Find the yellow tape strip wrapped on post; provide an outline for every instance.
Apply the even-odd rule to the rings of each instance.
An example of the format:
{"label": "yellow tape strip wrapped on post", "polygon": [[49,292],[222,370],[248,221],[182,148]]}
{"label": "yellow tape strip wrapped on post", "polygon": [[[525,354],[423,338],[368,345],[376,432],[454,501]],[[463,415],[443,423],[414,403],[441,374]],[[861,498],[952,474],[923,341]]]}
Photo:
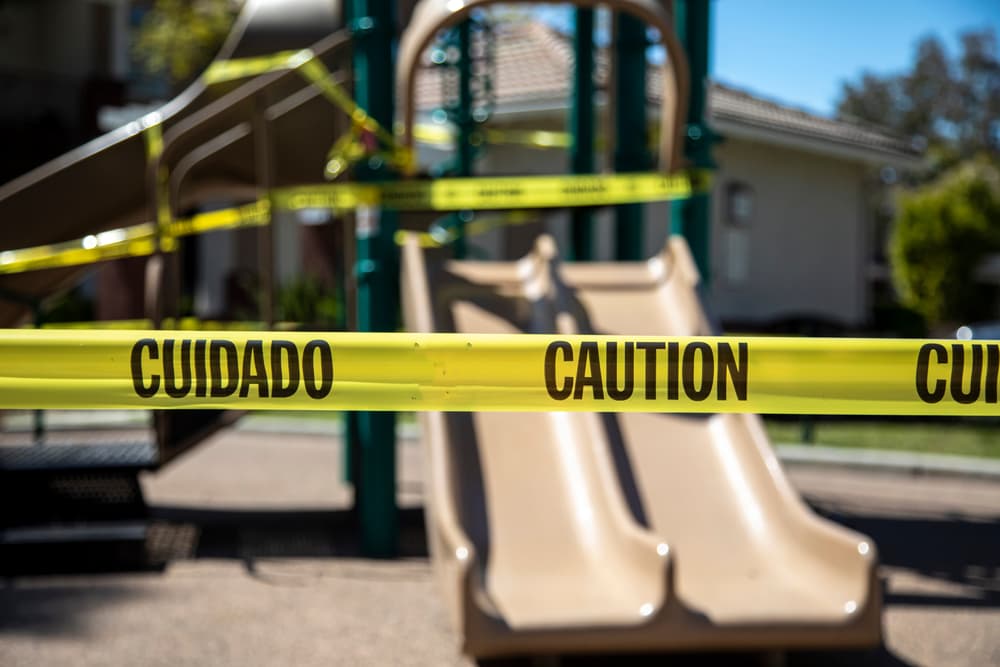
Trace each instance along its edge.
{"label": "yellow tape strip wrapped on post", "polygon": [[310,50],[293,50],[278,52],[270,55],[256,57],[214,61],[202,75],[203,82],[207,85],[211,85],[260,75],[283,69],[293,68],[298,64],[313,56]]}
{"label": "yellow tape strip wrapped on post", "polygon": [[227,333],[167,331],[103,332],[10,330],[0,332],[0,408],[200,408],[350,410],[742,412],[826,414],[935,415],[999,415],[1000,342],[709,337],[675,338],[540,335]]}
{"label": "yellow tape strip wrapped on post", "polygon": [[283,209],[322,208],[349,210],[363,204],[375,204],[401,211],[420,210],[450,211],[463,210],[492,210],[614,205],[683,199],[709,188],[710,172],[703,170],[665,175],[656,172],[621,174],[557,176],[445,178],[428,181],[407,181],[365,184],[337,184],[280,188],[274,192],[275,206]]}
{"label": "yellow tape strip wrapped on post", "polygon": [[[169,173],[166,167],[162,165],[157,169],[156,178],[156,185],[157,197],[155,214],[156,218],[152,239],[153,247],[151,251],[142,253],[148,255],[158,250],[164,252],[173,252],[176,248],[176,240],[170,231],[172,217],[169,199]],[[145,143],[147,164],[152,163],[159,158],[163,150],[162,128],[160,116],[156,111],[143,117],[140,121],[143,128],[143,136]]]}
{"label": "yellow tape strip wrapped on post", "polygon": [[[310,83],[318,88],[327,100],[350,116],[355,132],[341,139],[357,139],[355,135],[360,129],[369,132],[384,145],[388,159],[397,168],[407,172],[411,170],[413,162],[411,153],[398,143],[392,133],[384,128],[351,98],[349,94],[334,81],[329,71],[310,49],[287,51],[260,57],[215,61],[201,77],[206,85],[216,84],[285,69],[295,70]],[[328,178],[334,178],[344,169],[338,162],[350,157],[351,151],[337,151],[336,145],[328,167]]]}

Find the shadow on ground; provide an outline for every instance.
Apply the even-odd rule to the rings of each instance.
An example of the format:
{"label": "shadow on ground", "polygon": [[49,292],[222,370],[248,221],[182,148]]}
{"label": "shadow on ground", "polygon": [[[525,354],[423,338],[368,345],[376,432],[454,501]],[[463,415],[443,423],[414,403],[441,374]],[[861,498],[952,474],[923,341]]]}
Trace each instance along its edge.
{"label": "shadow on ground", "polygon": [[948,594],[887,592],[885,602],[890,605],[966,607],[1000,607],[1000,517],[974,519],[958,515],[899,517],[891,517],[854,512],[833,506],[823,505],[815,508],[822,516],[872,537],[878,546],[880,563],[884,566],[905,569],[928,578],[960,584],[965,594]]}
{"label": "shadow on ground", "polygon": [[[160,563],[189,558],[227,558],[248,562],[258,558],[324,558],[363,557],[357,513],[347,510],[284,510],[278,511],[236,510],[206,510],[172,507],[153,507],[151,513],[153,522],[147,545],[151,562]],[[401,508],[399,514],[399,557],[427,557],[423,510],[419,508]]]}
{"label": "shadow on ground", "polygon": [[[278,558],[353,558],[362,556],[357,515],[350,510],[212,510],[163,506],[150,508],[150,527],[146,541],[145,560],[139,568],[123,566],[121,570],[160,569],[174,561],[193,559],[237,560],[254,576],[258,560]],[[885,516],[875,513],[864,513],[826,503],[815,503],[815,509],[827,518],[871,536],[878,545],[881,561],[885,566],[907,570],[929,578],[960,584],[960,593],[890,592],[885,597],[888,606],[1000,607],[1000,518],[973,519],[965,516]],[[112,603],[131,592],[110,580],[98,587],[76,586],[71,577],[66,584],[33,589],[30,578],[8,579],[0,590],[0,637],[6,632],[74,633],[74,619],[85,617],[89,610]],[[688,665],[756,665],[777,664],[770,655],[733,653],[703,654],[686,655],[566,656],[551,664],[588,666],[626,662],[631,665],[661,664]],[[899,666],[909,664],[883,648],[872,651],[848,652],[790,652],[783,657],[785,665],[866,665]],[[399,512],[400,557],[427,558],[423,510],[410,507]],[[505,660],[483,664],[550,664],[545,661]],[[89,556],[78,562],[93,562]]]}
{"label": "shadow on ground", "polygon": [[479,667],[536,667],[540,665],[564,667],[599,667],[622,664],[632,667],[649,667],[667,665],[674,667],[705,667],[717,665],[740,667],[767,667],[771,665],[782,665],[788,667],[908,667],[912,664],[902,660],[883,648],[863,651],[744,653],[738,652],[710,653],[634,654],[617,654],[586,656],[561,656],[559,660],[548,662],[544,659],[519,658],[479,661]]}

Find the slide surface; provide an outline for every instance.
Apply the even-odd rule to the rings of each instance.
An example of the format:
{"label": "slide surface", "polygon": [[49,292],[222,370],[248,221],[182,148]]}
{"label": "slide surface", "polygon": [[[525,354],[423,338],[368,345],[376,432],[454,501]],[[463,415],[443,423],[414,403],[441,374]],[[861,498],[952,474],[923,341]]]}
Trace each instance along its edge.
{"label": "slide surface", "polygon": [[[429,413],[423,416],[428,460],[428,532],[434,558],[465,651],[480,657],[535,652],[842,647],[878,644],[880,637],[880,601],[875,574],[875,547],[868,539],[814,516],[788,484],[756,415],[693,416],[652,414],[501,413],[453,414]],[[683,242],[672,241],[662,255],[644,263],[559,265],[551,241],[543,238],[533,254],[515,263],[446,262],[430,265],[413,242],[404,248],[404,311],[410,330],[491,333],[543,332],[672,335],[706,334],[710,330],[697,296],[697,275]]]}
{"label": "slide surface", "polygon": [[[146,140],[140,123],[133,123],[108,133],[0,187],[0,251],[73,240],[102,231],[139,224],[153,219],[148,185]],[[335,125],[343,115],[332,110],[329,102],[307,87],[303,78],[291,75],[269,91],[275,185],[322,182],[327,151],[336,137]],[[211,200],[255,199],[257,180],[249,119],[232,113],[221,115],[185,144],[186,154],[200,158],[186,176],[178,201],[181,210]],[[334,0],[248,0],[216,60],[247,58],[312,46],[341,27],[340,3]],[[206,86],[200,79],[157,111],[165,141],[171,131],[214,103],[223,105],[225,96],[240,87],[239,80]],[[0,276],[0,290],[29,298],[41,298],[73,284],[88,267],[71,267]],[[20,303],[0,299],[0,326],[16,325],[29,311]],[[195,149],[224,133],[229,138],[207,155]],[[168,167],[184,166],[182,158]]]}

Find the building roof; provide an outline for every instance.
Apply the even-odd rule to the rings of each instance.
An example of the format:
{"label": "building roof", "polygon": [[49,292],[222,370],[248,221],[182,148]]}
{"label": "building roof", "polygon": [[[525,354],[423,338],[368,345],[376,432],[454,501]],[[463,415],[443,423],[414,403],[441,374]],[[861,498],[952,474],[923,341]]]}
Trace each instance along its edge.
{"label": "building roof", "polygon": [[[884,129],[828,118],[780,104],[713,81],[708,92],[708,115],[713,128],[725,136],[780,145],[867,162],[914,164],[920,159],[920,151],[910,142]],[[497,25],[494,41],[495,74],[493,82],[496,99],[496,115],[564,111],[569,104],[574,55],[570,41],[563,35],[538,21]],[[417,107],[426,111],[441,105],[446,82],[442,68],[432,66],[428,57],[417,81]],[[657,66],[653,66],[647,75],[647,97],[651,104],[658,105],[662,99],[662,81]],[[610,68],[606,50],[596,53],[595,84],[602,90],[608,81]]]}

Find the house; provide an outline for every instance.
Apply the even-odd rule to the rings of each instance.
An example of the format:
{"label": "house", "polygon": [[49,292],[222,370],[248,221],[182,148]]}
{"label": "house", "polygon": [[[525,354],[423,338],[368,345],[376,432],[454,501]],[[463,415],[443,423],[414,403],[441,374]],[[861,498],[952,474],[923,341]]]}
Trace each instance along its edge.
{"label": "house", "polygon": [[[919,163],[920,155],[908,142],[876,129],[816,116],[714,82],[708,94],[708,123],[725,139],[714,147],[716,170],[711,201],[711,280],[706,296],[717,317],[732,327],[762,328],[782,320],[800,319],[832,322],[852,330],[870,322],[875,294],[887,274],[881,260],[885,231],[876,224],[876,213],[885,192],[880,178]],[[559,130],[566,128],[574,55],[568,38],[539,23],[525,22],[501,26],[495,38],[495,105],[490,127]],[[501,144],[487,147],[477,165],[476,174],[521,174],[566,173],[569,168],[567,152]],[[539,229],[526,226],[496,230],[471,241],[480,255],[492,258],[511,257],[523,252]],[[645,251],[649,257],[661,249],[669,229],[669,205],[646,205]],[[417,91],[424,122],[433,122],[433,110],[441,104],[442,74],[429,66]],[[597,260],[614,258],[612,212],[599,213]],[[568,214],[551,215],[545,226],[564,248],[568,246]],[[652,71],[647,78],[647,98],[654,117],[662,100],[661,79]],[[603,52],[597,58],[598,107],[603,118],[607,96],[600,87],[607,81],[608,61]],[[439,150],[425,147],[421,158],[430,163],[442,157]]]}

